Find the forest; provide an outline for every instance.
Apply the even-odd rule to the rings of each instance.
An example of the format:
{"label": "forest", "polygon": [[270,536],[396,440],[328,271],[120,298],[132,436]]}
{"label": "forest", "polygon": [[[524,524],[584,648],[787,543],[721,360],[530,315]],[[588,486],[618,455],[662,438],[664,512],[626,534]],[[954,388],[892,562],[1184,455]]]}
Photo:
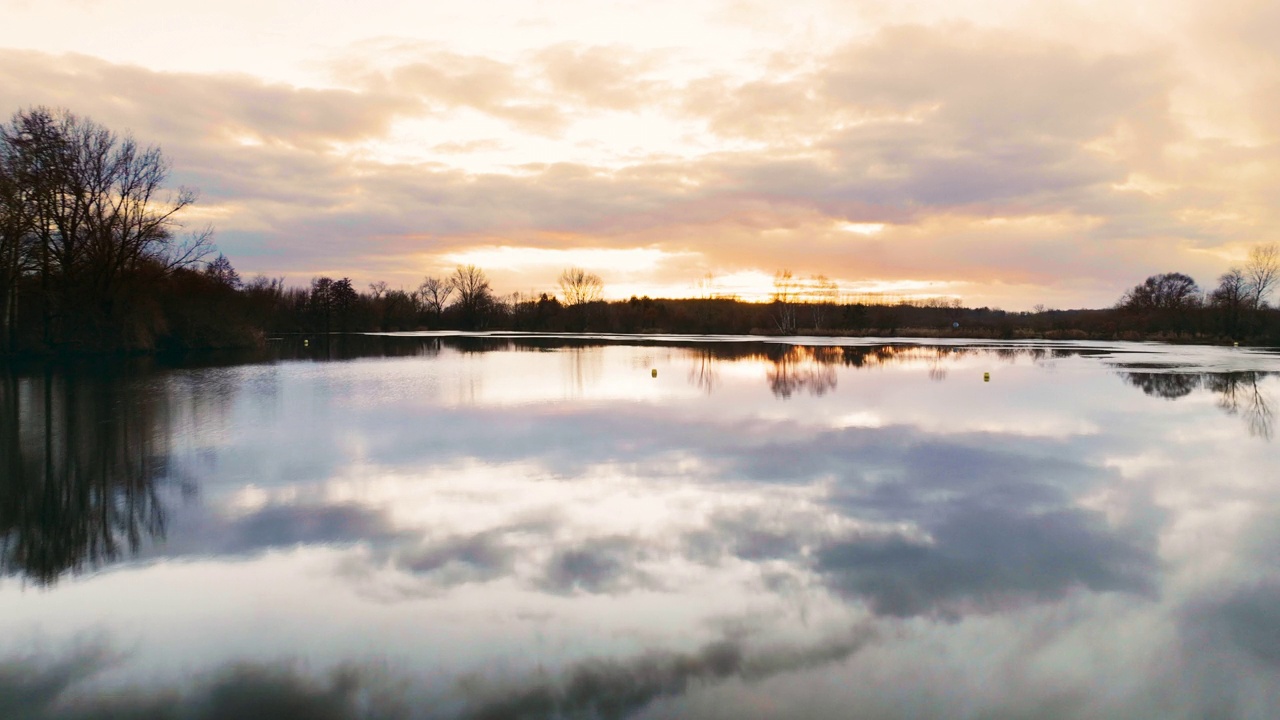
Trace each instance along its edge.
{"label": "forest", "polygon": [[166,187],[170,166],[158,148],[145,145],[64,110],[37,108],[18,112],[0,128],[0,353],[94,352],[244,344],[255,341],[246,324],[217,322],[216,310],[236,306],[235,289],[218,281],[210,261],[212,228],[187,229],[181,221],[182,212],[197,200],[194,189]]}
{"label": "forest", "polygon": [[357,290],[349,279],[315,278],[309,288],[287,288],[283,281],[258,278],[244,286],[231,279],[249,309],[252,325],[271,334],[425,330],[505,330],[539,332],[818,335],[1137,340],[1151,339],[1178,342],[1280,344],[1280,312],[1267,303],[1267,293],[1275,284],[1280,255],[1274,245],[1256,247],[1247,267],[1228,270],[1214,289],[1204,292],[1188,275],[1173,272],[1152,276],[1125,293],[1112,308],[1013,312],[987,307],[970,308],[954,300],[844,301],[837,295],[812,293],[813,284],[794,280],[785,270],[778,273],[771,301],[756,303],[721,297],[666,299],[643,297],[605,301],[601,278],[580,268],[567,268],[558,279],[558,293],[496,295],[482,268],[459,266],[448,278],[426,277],[414,291],[388,289],[383,283],[372,283],[366,291]]}
{"label": "forest", "polygon": [[16,112],[0,129],[0,355],[174,351],[259,346],[271,335],[430,330],[504,330],[567,333],[782,334],[1063,339],[1153,339],[1180,342],[1280,344],[1280,311],[1268,303],[1280,275],[1280,251],[1274,243],[1255,246],[1244,265],[1227,269],[1209,289],[1179,271],[1153,275],[1124,293],[1111,308],[1010,312],[988,307],[969,308],[953,298],[901,299],[843,297],[834,283],[821,277],[803,278],[779,269],[769,302],[747,302],[733,297],[604,299],[604,280],[586,268],[566,267],[552,292],[496,294],[483,268],[463,264],[444,277],[426,276],[416,288],[391,289],[384,281],[359,287],[348,277],[315,277],[306,287],[289,286],[282,278],[256,277],[244,282],[229,259],[214,250],[211,227],[188,228],[182,212],[198,200],[195,189],[167,187],[170,164],[160,151],[65,110],[37,108]]}

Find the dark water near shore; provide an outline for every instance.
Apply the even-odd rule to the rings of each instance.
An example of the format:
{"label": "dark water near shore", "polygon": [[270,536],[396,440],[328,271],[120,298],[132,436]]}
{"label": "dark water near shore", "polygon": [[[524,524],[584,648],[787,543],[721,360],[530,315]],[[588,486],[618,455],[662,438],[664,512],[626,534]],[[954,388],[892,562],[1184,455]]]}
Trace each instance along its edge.
{"label": "dark water near shore", "polygon": [[1280,704],[1280,447],[1274,439],[1280,356],[1251,350],[1135,344],[961,342],[937,345],[812,338],[799,344],[760,341],[406,335],[280,341],[259,356],[0,368],[0,718],[1005,718],[1272,718]]}

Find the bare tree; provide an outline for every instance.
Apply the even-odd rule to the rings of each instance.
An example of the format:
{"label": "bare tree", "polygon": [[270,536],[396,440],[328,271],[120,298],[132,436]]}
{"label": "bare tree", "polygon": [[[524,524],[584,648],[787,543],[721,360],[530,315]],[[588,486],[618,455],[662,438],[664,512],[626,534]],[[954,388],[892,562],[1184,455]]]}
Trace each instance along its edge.
{"label": "bare tree", "polygon": [[28,268],[29,254],[28,247],[32,237],[29,213],[22,187],[19,183],[16,174],[18,161],[11,145],[0,141],[0,353],[9,350],[13,344],[18,307],[18,285],[21,277]]}
{"label": "bare tree", "polygon": [[603,282],[600,276],[577,267],[569,267],[562,272],[558,279],[558,283],[566,305],[572,307],[597,301],[601,299],[603,291]]}
{"label": "bare tree", "polygon": [[417,292],[420,299],[426,309],[434,314],[437,320],[440,318],[454,289],[453,285],[447,280],[429,276],[420,284]]}
{"label": "bare tree", "polygon": [[1116,306],[1131,315],[1131,320],[1141,322],[1149,332],[1173,332],[1180,334],[1192,330],[1197,313],[1193,312],[1204,304],[1203,293],[1192,278],[1182,273],[1173,272],[1150,276],[1142,283],[1127,291]]}
{"label": "bare tree", "polygon": [[1250,300],[1253,310],[1261,309],[1265,303],[1268,295],[1280,280],[1280,246],[1275,243],[1256,246],[1252,249],[1243,271],[1244,276],[1248,283],[1251,294]]}
{"label": "bare tree", "polygon": [[202,229],[181,239],[175,236],[182,227],[176,216],[197,200],[197,192],[183,186],[171,192],[163,190],[171,166],[157,147],[140,148],[130,136],[117,140],[114,134],[85,121],[95,139],[88,154],[90,197],[90,226],[85,251],[87,261],[95,267],[106,268],[105,277],[109,279],[136,268],[144,261],[157,262],[167,270],[195,265],[210,253],[211,229]]}
{"label": "bare tree", "polygon": [[103,126],[64,110],[38,109],[17,113],[6,132],[6,139],[20,151],[39,233],[61,277],[67,282],[82,274],[107,285],[147,260],[167,269],[191,266],[208,254],[208,231],[199,231],[185,242],[174,238],[181,226],[177,216],[197,199],[196,191],[183,187],[167,192],[164,185],[171,167],[157,146],[140,147],[131,136],[120,137]]}
{"label": "bare tree", "polygon": [[695,288],[699,291],[700,295],[703,299],[708,299],[716,297],[716,280],[714,272],[708,271],[695,282]]}
{"label": "bare tree", "polygon": [[331,322],[334,309],[334,279],[325,276],[312,279],[308,302],[312,313],[315,317],[317,330],[323,327],[323,333],[328,334],[331,330]]}
{"label": "bare tree", "polygon": [[812,322],[815,329],[820,329],[825,319],[835,307],[839,297],[839,285],[822,274],[818,274],[809,278],[808,294],[809,298]]}
{"label": "bare tree", "polygon": [[468,327],[477,328],[483,325],[486,314],[493,302],[492,290],[486,275],[480,268],[470,265],[458,266],[450,278],[449,283],[457,294],[457,298],[452,306],[457,307]]}
{"label": "bare tree", "polygon": [[1192,278],[1184,274],[1175,272],[1151,276],[1142,283],[1129,290],[1121,299],[1119,306],[1124,309],[1139,311],[1150,310],[1180,310],[1198,306],[1200,302],[1200,289]]}
{"label": "bare tree", "polygon": [[787,333],[793,333],[797,328],[796,315],[796,304],[800,288],[800,284],[790,269],[780,269],[774,275],[772,299],[774,306],[774,320],[780,332]]}
{"label": "bare tree", "polygon": [[237,272],[227,258],[223,254],[219,254],[217,258],[207,264],[204,271],[205,275],[214,279],[224,285],[233,289],[239,289],[242,285],[242,281]]}
{"label": "bare tree", "polygon": [[[89,310],[101,314],[110,321],[127,299],[128,284],[142,272],[164,275],[178,268],[195,266],[212,251],[209,227],[179,238],[181,212],[197,200],[195,191],[185,188],[165,190],[170,165],[157,147],[141,147],[129,136],[119,137],[105,127],[64,110],[35,108],[16,113],[0,130],[6,176],[16,192],[7,194],[5,205],[20,204],[25,261],[38,277],[46,343],[51,339],[52,320],[58,316],[70,318]],[[12,250],[7,237],[1,250]]]}
{"label": "bare tree", "polygon": [[359,300],[359,294],[355,289],[350,278],[344,277],[332,283],[331,293],[333,309],[340,321],[340,328],[344,331],[349,330],[350,317]]}
{"label": "bare tree", "polygon": [[55,279],[58,275],[59,240],[57,223],[59,200],[73,198],[74,194],[60,190],[61,179],[72,174],[68,160],[70,153],[64,131],[52,112],[44,108],[37,108],[29,111],[16,113],[0,133],[5,148],[12,180],[21,193],[19,202],[23,205],[30,236],[30,260],[39,278],[39,292],[44,340],[47,344],[51,339],[55,304],[53,300]]}
{"label": "bare tree", "polygon": [[1220,316],[1224,331],[1230,335],[1235,335],[1241,328],[1242,313],[1252,301],[1252,289],[1241,268],[1232,267],[1219,278],[1219,285],[1210,295],[1210,304]]}

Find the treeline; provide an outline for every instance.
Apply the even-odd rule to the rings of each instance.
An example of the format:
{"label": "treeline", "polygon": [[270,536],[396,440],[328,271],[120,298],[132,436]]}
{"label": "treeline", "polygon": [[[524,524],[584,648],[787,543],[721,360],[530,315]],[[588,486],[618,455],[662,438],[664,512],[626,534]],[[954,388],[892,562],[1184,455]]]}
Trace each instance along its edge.
{"label": "treeline", "polygon": [[1272,243],[1253,247],[1244,266],[1233,266],[1218,278],[1218,286],[1205,292],[1189,275],[1176,272],[1153,275],[1124,294],[1116,306],[1127,323],[1141,333],[1199,337],[1206,336],[1280,344],[1280,328],[1277,324],[1277,311],[1268,305],[1268,297],[1280,281],[1280,245]]}
{"label": "treeline", "polygon": [[1113,308],[1098,310],[1039,310],[1031,314],[960,306],[959,301],[842,302],[837,284],[820,276],[804,282],[785,270],[776,273],[772,302],[755,303],[725,298],[603,300],[602,278],[578,267],[564,270],[555,293],[496,295],[482,269],[465,264],[446,277],[426,277],[416,289],[391,289],[381,281],[360,289],[348,278],[317,277],[306,288],[288,287],[283,280],[259,277],[244,284],[226,257],[213,255],[210,229],[185,231],[180,216],[197,199],[194,190],[164,186],[170,167],[161,152],[66,111],[36,108],[18,112],[0,128],[0,354],[158,350],[259,345],[266,334],[457,329],[619,333],[916,335],[942,337],[1143,339],[1280,344],[1280,315],[1266,301],[1280,274],[1280,252],[1275,245],[1256,247],[1245,266],[1228,270],[1212,291],[1202,291],[1192,278],[1178,272],[1153,276],[1127,292]]}
{"label": "treeline", "polygon": [[[255,279],[241,290],[253,313],[252,324],[271,334],[427,330],[499,330],[557,332],[715,334],[785,334],[1050,339],[1159,340],[1187,342],[1233,342],[1280,345],[1280,311],[1268,305],[1268,297],[1280,279],[1280,247],[1273,244],[1254,247],[1245,266],[1229,268],[1213,291],[1203,291],[1190,276],[1174,272],[1154,275],[1126,292],[1112,308],[1063,310],[1038,308],[1033,312],[1007,312],[997,308],[966,308],[956,299],[842,302],[834,283],[820,277],[804,282],[785,269],[776,274],[771,302],[745,302],[732,298],[711,298],[602,300],[603,282],[599,276],[576,267],[566,268],[557,281],[559,293],[497,295],[483,270],[472,265],[458,266],[449,277],[426,277],[416,290],[390,290],[385,282],[370,283],[367,292],[357,289],[349,278],[315,277],[308,288],[287,288],[282,280]],[[240,284],[225,258],[219,258],[222,270],[212,273],[233,287]]]}
{"label": "treeline", "polygon": [[[1150,339],[1191,342],[1244,342],[1280,344],[1280,312],[1266,304],[1267,287],[1260,293],[1246,282],[1237,300],[1218,291],[1205,294],[1186,276],[1175,272],[1154,276],[1125,294],[1114,307],[1105,309],[1057,310],[1039,308],[1034,312],[1010,312],[988,307],[968,308],[955,301],[932,299],[889,303],[845,302],[793,292],[776,294],[772,302],[756,303],[729,298],[654,299],[645,296],[607,302],[600,298],[604,286],[599,277],[578,268],[567,268],[559,279],[559,293],[496,295],[481,268],[460,265],[448,278],[427,277],[416,290],[389,290],[385,283],[372,283],[367,290],[357,289],[350,279],[315,278],[308,288],[287,288],[282,280],[255,279],[240,290],[253,312],[252,322],[270,334],[431,330],[500,330],[548,332],[720,334],[814,334],[890,336],[1139,340]],[[1227,275],[1245,274],[1235,268]]]}
{"label": "treeline", "polygon": [[728,298],[657,299],[644,296],[612,301],[601,300],[603,284],[598,275],[570,267],[560,275],[558,293],[496,295],[483,269],[468,265],[458,267],[448,278],[426,277],[416,290],[388,289],[385,283],[371,283],[366,290],[358,289],[349,278],[315,277],[308,288],[290,288],[280,279],[255,278],[240,290],[252,308],[253,320],[269,334],[425,330],[503,330],[547,332],[746,334],[776,331],[779,314],[804,318],[802,328],[820,333],[859,328],[896,329],[910,327],[909,322],[941,328],[962,319],[994,328],[1011,314],[985,308],[973,310],[935,301],[889,305],[790,302],[754,303]]}
{"label": "treeline", "polygon": [[180,215],[197,199],[194,190],[165,188],[169,165],[158,148],[141,146],[134,140],[66,111],[36,108],[18,112],[0,128],[0,353],[26,352],[134,350],[244,344],[253,341],[251,326],[235,322],[242,299],[203,262],[212,252],[209,228],[185,234]]}

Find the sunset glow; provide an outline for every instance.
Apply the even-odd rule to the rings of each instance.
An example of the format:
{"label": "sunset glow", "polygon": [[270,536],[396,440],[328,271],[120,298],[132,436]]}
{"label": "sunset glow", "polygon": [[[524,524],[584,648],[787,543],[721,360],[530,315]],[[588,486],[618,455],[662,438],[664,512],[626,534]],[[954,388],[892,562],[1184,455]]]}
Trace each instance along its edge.
{"label": "sunset glow", "polygon": [[1280,235],[1277,5],[1249,0],[1144,3],[1064,2],[740,2],[483,2],[452,6],[405,2],[228,2],[190,8],[152,0],[0,2],[0,100],[7,113],[37,105],[64,107],[163,148],[177,181],[202,191],[189,221],[214,224],[218,246],[246,278],[258,272],[300,284],[322,272],[409,288],[462,262],[484,267],[498,293],[554,291],[560,269],[575,264],[603,276],[606,297],[721,295],[766,300],[776,270],[830,278],[844,293],[957,298],[972,306],[1109,306],[1133,283],[1156,272],[1183,271],[1207,286],[1250,246]]}

